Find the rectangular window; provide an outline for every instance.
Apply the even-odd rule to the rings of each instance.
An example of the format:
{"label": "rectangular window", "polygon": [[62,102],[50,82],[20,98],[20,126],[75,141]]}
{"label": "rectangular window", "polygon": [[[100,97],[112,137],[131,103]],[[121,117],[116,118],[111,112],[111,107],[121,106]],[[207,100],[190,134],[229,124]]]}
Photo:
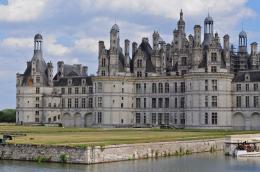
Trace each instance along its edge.
{"label": "rectangular window", "polygon": [[62,97],[61,102],[62,108],[66,107],[65,106],[65,99],[63,98]]}
{"label": "rectangular window", "polygon": [[249,84],[246,84],[246,91],[249,91]]}
{"label": "rectangular window", "polygon": [[167,125],[169,125],[169,120],[170,116],[169,118],[169,113],[165,113],[164,119],[164,123]]}
{"label": "rectangular window", "polygon": [[254,105],[255,109],[257,107],[259,107],[259,97],[258,96],[254,96]]}
{"label": "rectangular window", "polygon": [[71,94],[72,92],[72,88],[68,88],[68,94]]}
{"label": "rectangular window", "polygon": [[175,82],[174,86],[175,84],[175,93],[179,92],[178,91],[178,86],[177,88],[178,84]]}
{"label": "rectangular window", "polygon": [[92,94],[93,92],[93,87],[89,87],[89,93]]}
{"label": "rectangular window", "polygon": [[212,107],[217,107],[217,96],[212,96]]}
{"label": "rectangular window", "polygon": [[163,93],[163,84],[161,83],[159,83],[159,93]]}
{"label": "rectangular window", "polygon": [[218,117],[216,112],[213,112],[212,115],[212,125],[217,125],[218,123]]}
{"label": "rectangular window", "polygon": [[98,90],[97,88],[98,93],[101,93],[102,91],[102,82],[98,82]]}
{"label": "rectangular window", "polygon": [[136,113],[136,124],[140,124],[141,122],[141,114],[140,113]]}
{"label": "rectangular window", "polygon": [[217,62],[217,53],[211,53],[211,62],[214,62],[212,63]]}
{"label": "rectangular window", "polygon": [[68,102],[68,108],[71,108],[71,99],[69,97]]}
{"label": "rectangular window", "polygon": [[205,80],[205,91],[208,91],[208,80]]}
{"label": "rectangular window", "polygon": [[178,108],[178,98],[176,96],[175,101],[175,108]]}
{"label": "rectangular window", "polygon": [[181,82],[181,92],[184,93],[185,91],[185,82]]}
{"label": "rectangular window", "polygon": [[36,97],[36,101],[39,101],[39,97]]}
{"label": "rectangular window", "polygon": [[217,67],[215,66],[211,66],[211,71],[212,73],[216,73],[217,71]]}
{"label": "rectangular window", "polygon": [[165,93],[169,93],[169,83],[165,83]]}
{"label": "rectangular window", "polygon": [[158,125],[161,125],[162,123],[162,113],[158,113]]}
{"label": "rectangular window", "polygon": [[212,89],[213,91],[217,91],[217,80],[212,80]]}
{"label": "rectangular window", "polygon": [[241,101],[242,103],[241,98],[241,96],[237,96],[236,99],[236,104],[237,108],[241,108],[241,103],[242,105]]}
{"label": "rectangular window", "polygon": [[89,98],[89,108],[93,108],[93,98]]}
{"label": "rectangular window", "polygon": [[98,108],[101,108],[102,106],[102,97],[98,97]]}
{"label": "rectangular window", "polygon": [[208,96],[205,96],[205,107],[208,107]]}
{"label": "rectangular window", "polygon": [[64,94],[65,94],[65,88],[61,88],[61,93]]}
{"label": "rectangular window", "polygon": [[152,83],[152,93],[156,93],[156,83]]}
{"label": "rectangular window", "polygon": [[185,108],[185,97],[181,97],[181,103],[180,101],[181,107],[181,108]]}
{"label": "rectangular window", "polygon": [[82,87],[82,94],[86,94],[86,87]]}
{"label": "rectangular window", "polygon": [[156,124],[156,113],[152,113],[152,124]]}
{"label": "rectangular window", "polygon": [[236,87],[236,89],[237,91],[241,91],[241,84],[237,84]]}
{"label": "rectangular window", "polygon": [[141,108],[141,99],[140,98],[136,98],[136,108]]}
{"label": "rectangular window", "polygon": [[144,103],[143,101],[144,105],[144,108],[146,108],[146,98],[144,98]]}
{"label": "rectangular window", "polygon": [[169,98],[165,98],[165,108],[169,108],[169,103],[170,105],[169,101]]}
{"label": "rectangular window", "polygon": [[158,101],[158,108],[163,108],[163,98],[159,98]]}
{"label": "rectangular window", "polygon": [[82,108],[86,108],[86,99],[84,98],[82,98],[81,105]]}
{"label": "rectangular window", "polygon": [[209,124],[208,123],[208,113],[205,113],[205,125]]}
{"label": "rectangular window", "polygon": [[35,115],[39,115],[39,111],[35,111]]}
{"label": "rectangular window", "polygon": [[36,108],[39,108],[39,104],[36,104]]}
{"label": "rectangular window", "polygon": [[146,93],[146,83],[144,83],[144,93]]}
{"label": "rectangular window", "polygon": [[98,124],[102,124],[102,112],[98,112],[98,117],[97,122]]}
{"label": "rectangular window", "polygon": [[136,85],[136,93],[141,93],[141,84],[139,83],[137,84]]}
{"label": "rectangular window", "polygon": [[40,88],[38,87],[36,87],[36,94],[40,94]]}
{"label": "rectangular window", "polygon": [[156,98],[152,98],[152,108],[156,108]]}
{"label": "rectangular window", "polygon": [[183,126],[185,123],[185,113],[181,113],[180,117],[180,121]]}
{"label": "rectangular window", "polygon": [[256,82],[254,85],[254,91],[258,91],[258,84]]}
{"label": "rectangular window", "polygon": [[75,98],[75,105],[74,103],[75,106],[73,107],[78,108],[78,98]]}
{"label": "rectangular window", "polygon": [[250,104],[249,103],[249,96],[246,96],[246,108],[249,108]]}
{"label": "rectangular window", "polygon": [[75,94],[79,94],[79,88],[77,87],[75,87]]}

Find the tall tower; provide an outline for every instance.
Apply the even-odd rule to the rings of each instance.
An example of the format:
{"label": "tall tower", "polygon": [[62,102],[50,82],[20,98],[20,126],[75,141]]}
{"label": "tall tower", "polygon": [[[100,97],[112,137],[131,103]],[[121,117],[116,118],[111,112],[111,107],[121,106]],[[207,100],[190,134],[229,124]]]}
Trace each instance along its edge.
{"label": "tall tower", "polygon": [[255,42],[254,41],[251,45],[251,51],[250,60],[251,68],[254,69],[258,69],[259,65],[257,53],[257,48],[258,44]]}
{"label": "tall tower", "polygon": [[124,58],[125,62],[125,70],[126,72],[130,72],[130,54],[129,56],[130,50],[130,42],[127,38],[125,41],[125,60]]}
{"label": "tall tower", "polygon": [[245,31],[243,29],[239,34],[239,53],[247,53],[247,35]]}
{"label": "tall tower", "polygon": [[183,18],[183,11],[181,10],[180,14],[180,18],[178,22],[178,29],[181,33],[185,33],[185,22]]}
{"label": "tall tower", "polygon": [[160,36],[158,32],[159,31],[154,31],[153,36],[153,50],[157,51],[158,49],[159,51],[159,42]]}
{"label": "tall tower", "polygon": [[203,45],[207,45],[212,41],[213,37],[213,33],[214,27],[213,22],[214,24],[212,17],[208,14],[209,15],[205,18],[204,23],[204,40]]}
{"label": "tall tower", "polygon": [[226,34],[223,38],[223,44],[224,48],[223,46],[224,51],[222,52],[224,52],[224,56],[226,63],[226,67],[229,71],[230,69],[231,62],[230,55],[230,39],[229,35]]}
{"label": "tall tower", "polygon": [[110,34],[110,75],[116,75],[117,71],[118,73],[119,53],[120,47],[119,43],[120,45],[119,30],[119,26],[116,24],[114,24],[111,29]]}

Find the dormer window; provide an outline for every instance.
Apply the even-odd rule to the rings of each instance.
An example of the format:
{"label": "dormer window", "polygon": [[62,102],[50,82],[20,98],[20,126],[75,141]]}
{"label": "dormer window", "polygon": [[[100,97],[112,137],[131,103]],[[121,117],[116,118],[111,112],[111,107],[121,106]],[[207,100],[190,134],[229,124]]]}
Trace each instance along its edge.
{"label": "dormer window", "polygon": [[143,60],[139,59],[137,61],[137,66],[138,68],[142,68],[142,61]]}
{"label": "dormer window", "polygon": [[211,53],[211,62],[217,62],[217,54],[215,53]]}
{"label": "dormer window", "polygon": [[68,79],[68,85],[72,85],[72,79]]}
{"label": "dormer window", "polygon": [[82,85],[85,85],[86,84],[86,80],[84,79],[82,79]]}
{"label": "dormer window", "polygon": [[245,74],[245,81],[249,82],[250,80],[250,75],[249,74]]}

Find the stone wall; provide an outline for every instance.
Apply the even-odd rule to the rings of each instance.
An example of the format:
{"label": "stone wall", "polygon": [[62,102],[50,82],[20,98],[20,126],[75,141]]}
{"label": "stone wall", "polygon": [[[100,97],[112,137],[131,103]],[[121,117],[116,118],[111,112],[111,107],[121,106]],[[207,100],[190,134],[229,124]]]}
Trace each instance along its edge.
{"label": "stone wall", "polygon": [[0,159],[22,160],[35,161],[48,161],[53,162],[76,163],[91,164],[98,163],[118,161],[148,158],[166,156],[178,155],[194,153],[213,151],[223,150],[224,146],[224,140],[218,140],[211,140],[189,141],[164,142],[154,143],[133,144],[121,145],[115,145],[102,147],[100,146],[84,148],[76,148],[64,146],[33,145],[26,145],[12,144],[0,145]]}

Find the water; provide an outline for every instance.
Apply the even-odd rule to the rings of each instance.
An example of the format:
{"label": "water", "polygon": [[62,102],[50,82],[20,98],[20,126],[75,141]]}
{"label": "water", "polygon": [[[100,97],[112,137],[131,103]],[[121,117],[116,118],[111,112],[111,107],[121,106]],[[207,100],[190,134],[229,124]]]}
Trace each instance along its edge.
{"label": "water", "polygon": [[224,156],[222,152],[212,154],[208,153],[196,154],[180,157],[172,157],[153,159],[120,162],[100,164],[90,165],[61,164],[55,163],[43,163],[39,164],[34,162],[8,161],[0,160],[0,172],[260,172],[260,158],[248,158],[238,159],[230,157]]}

